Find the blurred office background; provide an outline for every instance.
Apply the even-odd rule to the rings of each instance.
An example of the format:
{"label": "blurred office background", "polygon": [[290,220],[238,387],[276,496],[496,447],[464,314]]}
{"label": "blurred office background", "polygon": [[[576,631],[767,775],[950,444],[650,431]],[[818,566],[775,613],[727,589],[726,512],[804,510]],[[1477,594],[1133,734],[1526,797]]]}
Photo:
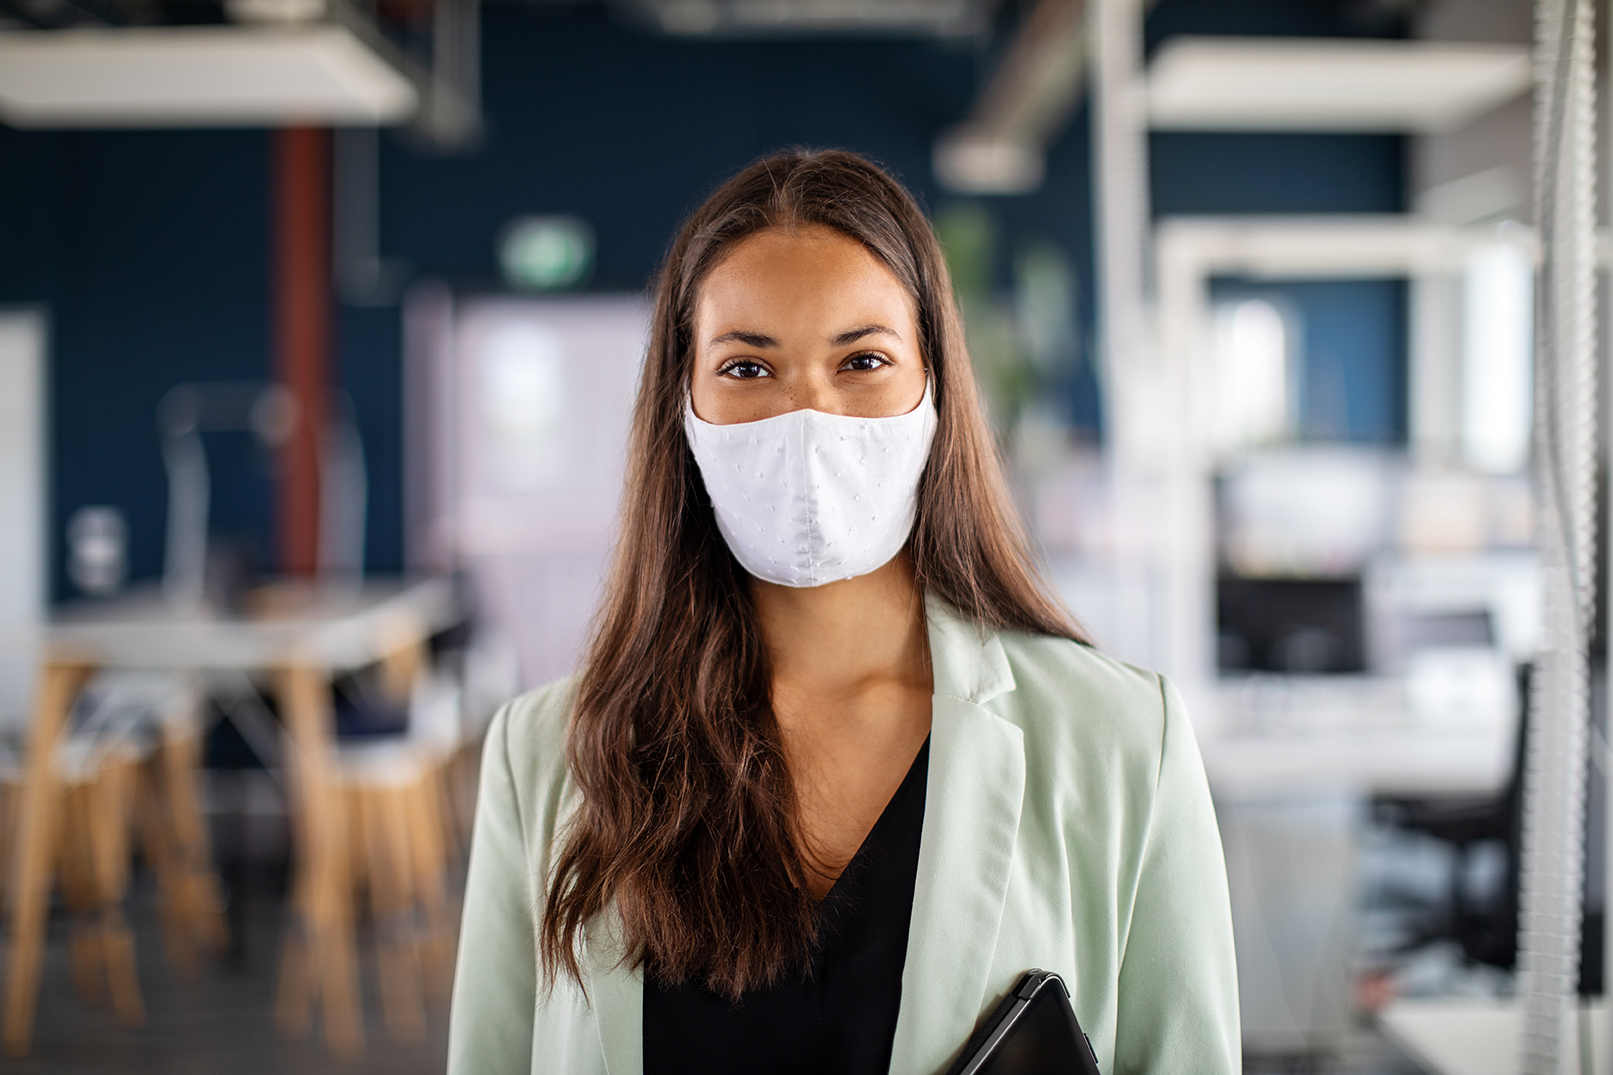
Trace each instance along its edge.
{"label": "blurred office background", "polygon": [[[439,1071],[445,1051],[445,974],[480,731],[499,700],[567,672],[579,652],[608,553],[652,275],[678,223],[719,181],[762,154],[792,145],[849,147],[885,163],[924,203],[947,250],[976,365],[1021,504],[1063,599],[1111,653],[1170,672],[1188,695],[1221,817],[1234,899],[1248,1071],[1475,1072],[1510,1048],[1458,1029],[1472,1012],[1504,1012],[1514,989],[1525,684],[1540,635],[1529,458],[1532,321],[1530,5],[1526,0],[431,0],[0,0],[0,633],[7,982],[8,1071],[233,1068]],[[1583,990],[1602,993],[1600,771],[1593,770]],[[52,758],[30,756],[27,737],[55,704],[62,729]],[[293,759],[311,743],[333,760],[309,778]],[[354,955],[357,970],[326,966],[328,946]]]}

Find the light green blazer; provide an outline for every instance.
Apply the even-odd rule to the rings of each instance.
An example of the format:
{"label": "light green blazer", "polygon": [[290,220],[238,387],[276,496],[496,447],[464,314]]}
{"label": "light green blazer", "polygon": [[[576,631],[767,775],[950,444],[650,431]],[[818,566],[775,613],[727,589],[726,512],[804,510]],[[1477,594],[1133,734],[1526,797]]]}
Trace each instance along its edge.
{"label": "light green blazer", "polygon": [[[891,1072],[895,1075],[944,1073],[976,1025],[1029,967],[1059,972],[1106,1075],[1233,1075],[1240,1071],[1239,1026],[1231,923],[1221,845],[1196,742],[1178,694],[1167,681],[1065,640],[1017,633],[983,633],[938,600],[927,605],[934,692],[927,798]],[[557,832],[578,800],[564,760],[564,736],[574,688],[566,679],[509,702],[491,725],[485,751],[453,999],[448,1070],[453,1075],[524,1072],[641,1075],[643,976],[620,963],[613,919],[604,914],[588,929],[583,955],[587,992],[564,978],[545,991],[538,982],[533,942]]]}

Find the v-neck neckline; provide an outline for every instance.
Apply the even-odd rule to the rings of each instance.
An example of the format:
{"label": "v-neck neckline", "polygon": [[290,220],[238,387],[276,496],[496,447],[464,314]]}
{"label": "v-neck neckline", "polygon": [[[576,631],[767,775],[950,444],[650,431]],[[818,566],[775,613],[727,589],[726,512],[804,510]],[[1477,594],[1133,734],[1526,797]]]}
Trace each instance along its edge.
{"label": "v-neck neckline", "polygon": [[896,815],[909,798],[916,794],[922,799],[926,792],[924,785],[927,774],[931,737],[927,734],[903,777],[857,849],[818,904],[821,913],[828,915],[855,898],[855,888],[861,875],[866,872],[879,848],[879,843],[897,819]]}
{"label": "v-neck neckline", "polygon": [[923,832],[930,744],[926,736],[902,780],[855,854],[822,903],[806,964],[793,967],[775,981],[748,991],[736,1002],[697,982],[666,984],[645,980],[642,1006],[642,1051],[649,1075],[730,1075],[762,1069],[788,1075],[833,1071],[854,1075],[887,1075],[902,1004],[904,973]]}

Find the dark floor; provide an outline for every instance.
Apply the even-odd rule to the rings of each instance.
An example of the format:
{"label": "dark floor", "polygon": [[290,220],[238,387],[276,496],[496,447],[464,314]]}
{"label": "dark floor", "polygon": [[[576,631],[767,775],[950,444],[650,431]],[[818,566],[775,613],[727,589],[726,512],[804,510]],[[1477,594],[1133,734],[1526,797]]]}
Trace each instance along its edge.
{"label": "dark floor", "polygon": [[129,906],[137,944],[140,982],[147,1011],[146,1025],[135,1030],[121,1026],[106,1008],[88,1008],[75,997],[68,976],[65,924],[53,923],[41,987],[32,1053],[24,1060],[0,1060],[0,1069],[10,1075],[105,1075],[119,1071],[178,1075],[224,1073],[235,1075],[278,1072],[406,1075],[443,1072],[446,1057],[447,1015],[445,1004],[429,1009],[427,1039],[418,1046],[403,1046],[388,1040],[380,1020],[372,948],[363,946],[367,1049],[360,1061],[337,1061],[319,1041],[285,1041],[273,1023],[273,1000],[281,913],[278,902],[263,901],[251,907],[233,953],[207,967],[196,981],[176,977],[163,958],[150,893],[137,890]]}
{"label": "dark floor", "polygon": [[1244,1075],[1429,1075],[1423,1067],[1408,1057],[1395,1045],[1369,1025],[1363,1024],[1348,1037],[1340,1055],[1324,1057],[1245,1057]]}
{"label": "dark floor", "polygon": [[[0,1059],[3,1075],[109,1075],[123,1071],[154,1075],[249,1075],[277,1072],[406,1075],[443,1072],[447,1048],[447,1001],[427,1006],[427,1035],[423,1043],[407,1047],[389,1040],[381,1021],[373,948],[362,921],[359,936],[367,1048],[361,1060],[338,1061],[317,1039],[291,1042],[280,1036],[272,1017],[279,944],[285,913],[289,850],[284,814],[251,807],[275,802],[265,780],[240,778],[209,792],[234,807],[212,817],[213,843],[226,896],[231,942],[228,952],[207,963],[194,981],[175,974],[163,956],[152,877],[137,869],[126,908],[135,937],[139,978],[146,1011],[144,1027],[122,1027],[106,1007],[86,1007],[71,989],[67,956],[68,923],[58,910],[52,916],[31,1054],[23,1060]],[[8,946],[0,929],[0,953]]]}

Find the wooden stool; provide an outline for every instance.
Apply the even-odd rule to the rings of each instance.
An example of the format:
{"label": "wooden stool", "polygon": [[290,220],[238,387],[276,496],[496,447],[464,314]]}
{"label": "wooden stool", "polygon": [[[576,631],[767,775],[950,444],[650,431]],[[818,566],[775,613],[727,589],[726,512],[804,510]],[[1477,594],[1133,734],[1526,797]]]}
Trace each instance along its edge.
{"label": "wooden stool", "polygon": [[20,769],[10,758],[0,758],[0,916],[9,915],[15,887],[13,867],[17,848],[22,796],[22,785],[19,777]]}
{"label": "wooden stool", "polygon": [[181,717],[162,721],[156,746],[141,767],[141,800],[138,808],[142,850],[157,880],[164,949],[169,964],[183,975],[194,976],[200,972],[200,954],[219,955],[229,945],[221,894],[199,796],[202,738],[197,722]]}
{"label": "wooden stool", "polygon": [[354,1057],[363,1051],[364,1039],[353,928],[347,812],[336,769],[329,671],[314,665],[291,665],[278,674],[278,691],[286,736],[292,831],[297,850],[292,900],[293,917],[283,938],[275,1016],[283,1034],[301,1039],[311,1033],[315,1004],[322,1004],[327,1045],[339,1056]]}
{"label": "wooden stool", "polygon": [[356,745],[335,742],[330,677],[314,667],[290,667],[280,674],[281,709],[291,750],[294,830],[300,843],[294,922],[284,942],[277,1008],[281,1028],[298,1037],[310,1032],[316,1002],[323,1000],[326,1034],[333,1051],[352,1055],[363,1048],[353,923],[355,908],[367,903],[374,928],[383,1013],[389,1035],[402,1042],[419,1042],[425,1035],[424,1000],[445,1001],[450,991],[456,918],[449,906],[447,874],[452,820],[445,797],[445,765],[453,755],[458,693],[436,694],[436,703],[421,706],[429,681],[423,635],[418,630],[400,632],[398,645],[379,663],[382,676],[394,698],[411,702],[410,734]]}
{"label": "wooden stool", "polygon": [[25,1054],[30,1043],[51,885],[59,880],[71,919],[69,955],[75,989],[90,1004],[109,999],[118,1018],[128,1026],[143,1023],[144,1011],[136,974],[134,942],[121,908],[127,892],[136,828],[159,885],[170,955],[179,969],[194,969],[195,943],[210,948],[223,943],[223,922],[197,794],[200,755],[194,693],[178,694],[135,720],[67,733],[68,715],[91,668],[86,665],[48,665],[25,766],[0,782],[6,807],[0,833],[10,885],[5,894],[13,931],[6,1000],[5,1045],[13,1055]]}
{"label": "wooden stool", "polygon": [[383,1011],[389,1035],[402,1042],[419,1042],[425,1034],[423,997],[444,1002],[451,984],[453,929],[447,894],[447,864],[440,767],[435,758],[400,742],[342,752],[341,780],[348,807],[354,898],[367,894],[376,947]]}
{"label": "wooden stool", "polygon": [[104,758],[76,758],[71,750],[63,772],[63,809],[57,842],[57,869],[67,908],[72,918],[69,947],[73,983],[80,998],[93,1006],[108,998],[119,1021],[130,1027],[144,1022],[144,1009],[136,973],[134,940],[122,910],[130,873],[133,808],[137,797],[140,760],[129,751]]}

